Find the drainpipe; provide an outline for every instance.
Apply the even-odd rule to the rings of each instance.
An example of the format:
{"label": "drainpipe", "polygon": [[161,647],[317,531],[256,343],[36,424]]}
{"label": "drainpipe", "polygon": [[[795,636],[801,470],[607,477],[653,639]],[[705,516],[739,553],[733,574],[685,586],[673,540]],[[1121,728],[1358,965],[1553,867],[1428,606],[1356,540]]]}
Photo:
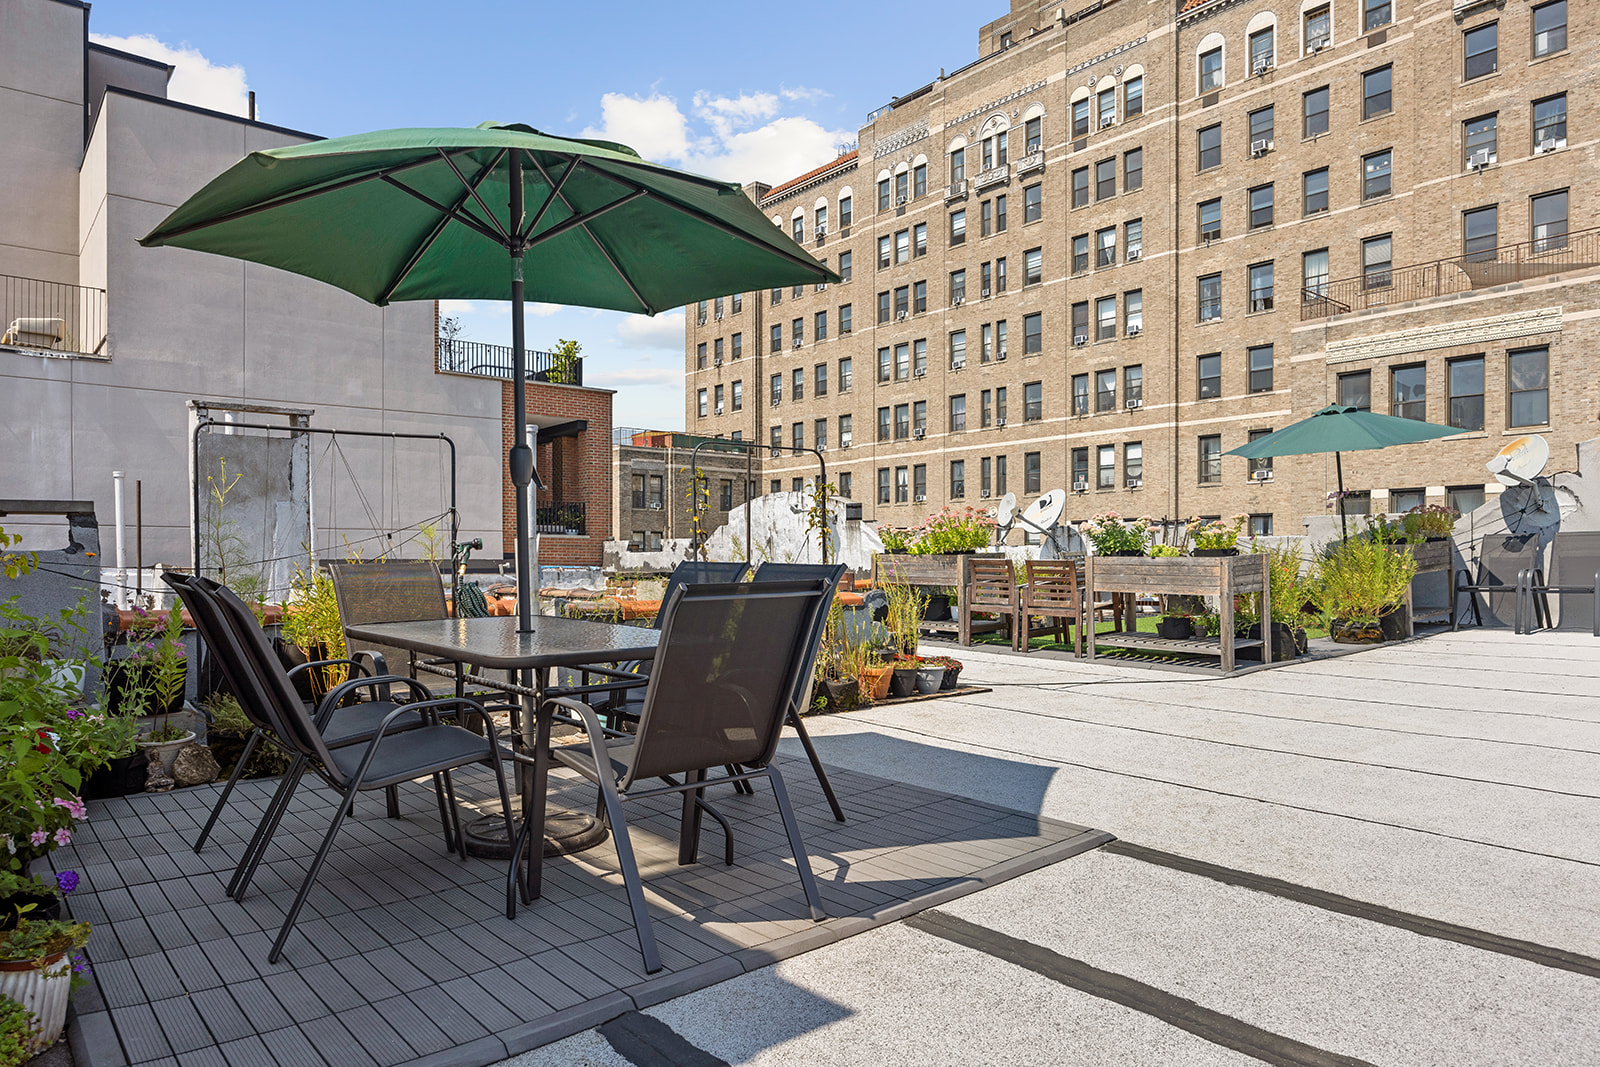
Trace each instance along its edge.
{"label": "drainpipe", "polygon": [[1180,232],[1183,169],[1181,163],[1181,149],[1182,95],[1176,90],[1180,83],[1180,27],[1175,17],[1173,22],[1172,69],[1173,102],[1171,159],[1174,170],[1174,192],[1171,217],[1172,291],[1170,331],[1172,347],[1171,378],[1172,414],[1172,442],[1169,460],[1170,480],[1170,512],[1175,523],[1181,522],[1181,388],[1181,355],[1179,322],[1183,291],[1181,275]]}
{"label": "drainpipe", "polygon": [[126,606],[125,595],[127,580],[124,545],[125,537],[123,484],[125,474],[120,470],[112,471],[114,486],[115,558],[116,570],[116,587],[114,594],[116,606],[121,608]]}

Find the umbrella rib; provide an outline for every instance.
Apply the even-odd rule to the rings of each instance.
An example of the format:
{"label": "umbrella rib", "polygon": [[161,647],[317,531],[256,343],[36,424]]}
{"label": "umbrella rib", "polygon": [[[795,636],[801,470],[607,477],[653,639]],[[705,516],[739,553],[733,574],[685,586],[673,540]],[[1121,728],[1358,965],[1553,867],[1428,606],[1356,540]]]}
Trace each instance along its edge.
{"label": "umbrella rib", "polygon": [[385,175],[382,180],[399,190],[417,199],[439,212],[462,223],[493,242],[504,247],[505,242],[499,234],[483,224],[475,218],[459,210],[448,207],[390,177]]}
{"label": "umbrella rib", "polygon": [[[394,294],[441,235],[454,216],[446,214],[439,217],[431,231],[414,252],[402,269],[380,296],[376,303],[380,306],[387,304]],[[476,183],[481,183],[495,168],[506,153],[503,151],[483,167],[476,179]],[[459,210],[467,194],[463,194],[462,198],[454,206]]]}
{"label": "umbrella rib", "polygon": [[[594,234],[587,224],[589,220],[648,194],[647,190],[635,186],[632,192],[618,200],[583,215],[576,215],[539,236],[537,241],[530,241],[530,245],[547,239],[576,226],[581,226],[585,234],[630,291],[645,312],[653,315],[656,309],[642,295],[605,246]],[[553,185],[546,170],[529,152],[529,160],[549,185]],[[572,205],[561,195],[562,204],[572,211]]]}
{"label": "umbrella rib", "polygon": [[[528,241],[549,208],[559,196],[567,180],[577,169],[577,156],[569,158],[567,169],[554,185],[549,194],[524,231],[519,234],[519,238],[524,242]],[[548,182],[548,174],[535,162],[535,167]],[[529,157],[531,162],[532,156],[530,152]]]}
{"label": "umbrella rib", "polygon": [[[506,227],[501,226],[497,218],[478,193],[478,186],[492,169],[506,154],[507,150],[502,150],[496,157],[491,167],[481,172],[476,180],[470,182],[447,153],[440,149],[438,153],[467,189],[467,191],[484,211],[487,218],[500,233],[504,243],[511,241],[511,234]],[[513,231],[517,224],[515,220],[509,220]],[[464,200],[456,205],[458,211],[463,206]]]}

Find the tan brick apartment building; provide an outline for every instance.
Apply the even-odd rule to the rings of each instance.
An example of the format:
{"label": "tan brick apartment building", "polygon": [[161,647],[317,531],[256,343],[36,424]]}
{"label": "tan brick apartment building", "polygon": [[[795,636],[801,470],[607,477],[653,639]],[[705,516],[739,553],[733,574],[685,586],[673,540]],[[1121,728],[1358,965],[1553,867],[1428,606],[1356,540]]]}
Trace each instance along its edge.
{"label": "tan brick apartment building", "polygon": [[[1338,401],[1464,427],[1460,438],[1344,457],[1346,487],[1371,490],[1374,510],[1453,499],[1465,509],[1497,490],[1482,464],[1512,436],[1546,435],[1556,468],[1571,467],[1575,442],[1595,436],[1600,405],[1594,360],[1600,281],[1594,190],[1600,5],[1566,0],[1103,0],[1080,10],[1014,0],[1009,14],[980,29],[980,60],[893,100],[860,129],[860,150],[774,188],[749,188],[768,215],[849,280],[841,284],[743,294],[689,308],[685,334],[688,431],[828,448],[830,478],[878,520],[907,526],[946,503],[1069,488],[1069,519],[1108,509],[1173,517],[1249,512],[1258,531],[1296,532],[1302,516],[1322,512],[1334,479],[1332,456],[1280,459],[1269,472],[1220,453]],[[787,490],[816,469],[812,456],[767,456],[760,485]]]}

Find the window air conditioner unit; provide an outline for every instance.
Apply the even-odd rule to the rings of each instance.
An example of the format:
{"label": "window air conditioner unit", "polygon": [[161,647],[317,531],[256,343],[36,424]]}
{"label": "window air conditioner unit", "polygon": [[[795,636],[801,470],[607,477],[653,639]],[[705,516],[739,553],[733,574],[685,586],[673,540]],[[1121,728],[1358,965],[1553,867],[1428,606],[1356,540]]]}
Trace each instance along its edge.
{"label": "window air conditioner unit", "polygon": [[1128,337],[1138,336],[1142,331],[1142,324],[1132,324],[1127,327],[1126,333]]}
{"label": "window air conditioner unit", "polygon": [[1006,416],[1001,415],[996,418],[996,423],[997,427],[1004,427],[1007,421]]}
{"label": "window air conditioner unit", "polygon": [[720,321],[724,318],[724,312],[716,312],[714,316],[715,320]]}
{"label": "window air conditioner unit", "polygon": [[849,449],[851,446],[851,440],[842,440],[839,445],[840,449]]}
{"label": "window air conditioner unit", "polygon": [[899,311],[897,314],[897,321],[906,319],[908,312],[904,311]]}
{"label": "window air conditioner unit", "polygon": [[820,225],[815,228],[815,236],[819,238],[825,237],[828,231],[826,225]]}
{"label": "window air conditioner unit", "polygon": [[959,296],[952,299],[951,303],[951,307],[963,305],[964,301],[964,296]]}
{"label": "window air conditioner unit", "polygon": [[1259,76],[1275,68],[1274,67],[1271,57],[1262,56],[1253,61],[1252,71],[1254,75]]}
{"label": "window air conditioner unit", "polygon": [[715,406],[714,411],[715,415],[719,416],[723,415],[724,411],[724,406],[719,404]]}
{"label": "window air conditioner unit", "polygon": [[1134,398],[1126,400],[1125,407],[1130,410],[1142,408],[1142,398]]}
{"label": "window air conditioner unit", "polygon": [[1007,354],[1003,350],[998,352],[995,357],[996,361],[1003,361],[1007,358]]}
{"label": "window air conditioner unit", "polygon": [[1307,43],[1306,54],[1314,54],[1328,47],[1330,42],[1328,36],[1321,36],[1312,39]]}
{"label": "window air conditioner unit", "polygon": [[1496,162],[1497,157],[1486,148],[1474,151],[1469,158],[1469,166],[1474,169],[1480,169],[1492,163]]}
{"label": "window air conditioner unit", "polygon": [[896,198],[896,206],[904,206],[908,201],[908,196],[900,196]]}
{"label": "window air conditioner unit", "polygon": [[1273,471],[1269,469],[1264,469],[1251,472],[1250,477],[1252,481],[1261,482],[1269,481],[1273,480]]}
{"label": "window air conditioner unit", "polygon": [[981,289],[981,296],[984,298],[988,298],[991,294],[990,288],[986,287]]}
{"label": "window air conditioner unit", "polygon": [[990,498],[991,494],[991,490],[980,490],[980,497],[984,499]]}
{"label": "window air conditioner unit", "polygon": [[925,368],[919,368],[914,371],[914,376],[917,378],[921,378],[925,376],[926,372]]}
{"label": "window air conditioner unit", "polygon": [[1114,119],[1100,119],[1098,126],[1099,129],[1107,129],[1112,127],[1116,124],[1116,120]]}
{"label": "window air conditioner unit", "polygon": [[951,365],[951,370],[957,370],[964,369],[965,363],[965,359],[960,359],[962,360],[953,361]]}
{"label": "window air conditioner unit", "polygon": [[1087,491],[1088,483],[1086,479],[1074,481],[1073,486],[1074,492],[1083,493]]}
{"label": "window air conditioner unit", "polygon": [[824,443],[819,442],[816,447],[817,452],[825,452],[828,450],[828,446]]}
{"label": "window air conditioner unit", "polygon": [[781,399],[775,397],[770,401],[770,406],[774,408],[781,405]]}
{"label": "window air conditioner unit", "polygon": [[829,283],[824,282],[818,283],[815,287],[815,291],[819,292],[827,290],[828,284]]}
{"label": "window air conditioner unit", "polygon": [[801,347],[803,343],[800,339],[796,339],[791,341],[791,350],[797,349]]}
{"label": "window air conditioner unit", "polygon": [[921,427],[918,427],[913,430],[913,435],[915,439],[923,439],[925,436],[925,428]]}
{"label": "window air conditioner unit", "polygon": [[1088,343],[1088,339],[1087,335],[1074,335],[1073,340],[1073,346],[1083,346]]}
{"label": "window air conditioner unit", "polygon": [[719,356],[713,358],[713,362],[714,366],[719,367],[723,366],[723,357]]}
{"label": "window air conditioner unit", "polygon": [[1261,156],[1272,150],[1274,146],[1274,142],[1267,139],[1259,139],[1252,142],[1251,147],[1251,152],[1252,156]]}
{"label": "window air conditioner unit", "polygon": [[1535,148],[1535,154],[1543,154],[1566,146],[1566,139],[1546,138],[1541,140]]}
{"label": "window air conditioner unit", "polygon": [[1127,488],[1140,488],[1142,485],[1142,477],[1130,477],[1132,478],[1127,478],[1125,484]]}
{"label": "window air conditioner unit", "polygon": [[914,497],[914,502],[919,503],[924,503],[926,500],[926,494],[916,494]]}
{"label": "window air conditioner unit", "polygon": [[1135,246],[1129,248],[1126,253],[1126,260],[1130,262],[1140,259],[1142,254],[1142,246]]}
{"label": "window air conditioner unit", "polygon": [[663,510],[665,505],[661,502],[657,501],[658,502],[652,502],[648,505],[650,510]]}

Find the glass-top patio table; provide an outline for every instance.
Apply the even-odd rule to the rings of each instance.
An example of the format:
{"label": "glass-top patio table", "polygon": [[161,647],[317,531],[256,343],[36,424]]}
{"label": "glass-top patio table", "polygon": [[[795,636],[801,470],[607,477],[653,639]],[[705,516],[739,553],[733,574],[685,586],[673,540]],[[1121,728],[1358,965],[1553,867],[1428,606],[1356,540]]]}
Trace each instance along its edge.
{"label": "glass-top patio table", "polygon": [[[523,713],[515,725],[518,786],[522,796],[523,812],[546,837],[559,816],[547,818],[546,803],[550,737],[553,715],[542,708],[553,668],[580,668],[615,662],[654,659],[660,634],[656,629],[550,616],[534,616],[532,632],[518,632],[516,617],[450,619],[351,626],[345,631],[351,637],[483,669],[507,671],[521,698]],[[603,830],[595,835],[592,815],[560,812],[559,821],[583,824],[567,830],[589,847],[604,839]],[[542,850],[534,849],[531,883],[533,896],[540,895]]]}

